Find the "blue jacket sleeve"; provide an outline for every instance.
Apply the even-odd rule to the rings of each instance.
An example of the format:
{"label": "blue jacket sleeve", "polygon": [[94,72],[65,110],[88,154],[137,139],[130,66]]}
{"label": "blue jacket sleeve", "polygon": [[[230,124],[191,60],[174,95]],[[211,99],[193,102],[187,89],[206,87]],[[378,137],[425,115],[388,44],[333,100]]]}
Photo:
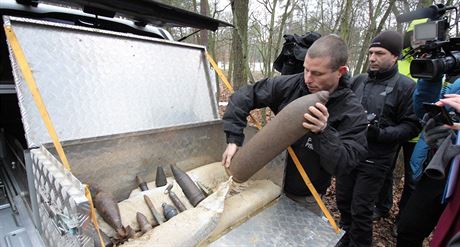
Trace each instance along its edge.
{"label": "blue jacket sleeve", "polygon": [[415,113],[419,119],[422,119],[425,113],[423,106],[423,102],[428,102],[433,103],[439,100],[441,88],[442,88],[442,78],[437,78],[433,80],[418,79],[417,83],[416,88],[413,95],[413,108]]}

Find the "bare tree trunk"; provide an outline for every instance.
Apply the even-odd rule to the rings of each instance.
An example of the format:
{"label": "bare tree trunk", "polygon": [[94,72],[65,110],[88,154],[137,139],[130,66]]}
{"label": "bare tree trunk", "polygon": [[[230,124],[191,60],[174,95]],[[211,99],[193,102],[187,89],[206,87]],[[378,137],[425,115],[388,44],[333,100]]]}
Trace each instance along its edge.
{"label": "bare tree trunk", "polygon": [[269,36],[268,40],[266,61],[264,61],[264,62],[265,71],[268,73],[265,75],[269,77],[272,76],[272,53],[273,43],[274,29],[275,23],[276,11],[278,0],[273,0],[271,11],[270,25],[269,28]]}
{"label": "bare tree trunk", "polygon": [[[366,51],[365,53],[367,54],[367,50],[370,44],[370,39],[373,39],[377,34],[381,32],[386,21],[387,20],[390,13],[394,4],[395,4],[395,0],[390,0],[387,8],[377,27],[375,27],[375,18],[373,21],[374,24],[372,25],[376,28],[371,32],[368,33],[372,34],[371,38],[369,39],[366,38],[366,40],[369,40],[367,45],[365,48],[363,45],[363,50]],[[366,59],[364,64],[362,67],[361,71],[363,72],[367,71],[368,63],[369,63],[368,56],[366,56]]]}
{"label": "bare tree trunk", "polygon": [[381,32],[385,23],[387,20],[395,3],[396,0],[390,0],[385,12],[378,26],[375,34],[377,34]]}
{"label": "bare tree trunk", "polygon": [[[192,4],[193,12],[198,13],[199,13],[197,4],[197,0],[192,0]],[[200,34],[195,34],[197,35],[193,35],[193,42],[197,44],[201,44],[200,41]]]}
{"label": "bare tree trunk", "polygon": [[[228,78],[229,82],[232,82],[233,80],[233,70],[234,60],[233,43],[233,39],[232,42],[230,45],[230,49],[228,68]],[[234,30],[233,29],[232,35],[233,37],[233,33],[236,31]]]}
{"label": "bare tree trunk", "polygon": [[340,35],[343,39],[344,40],[349,44],[350,24],[350,15],[351,11],[352,3],[353,0],[343,0],[345,1],[345,5],[344,12],[341,17],[340,28],[339,26]]}
{"label": "bare tree trunk", "polygon": [[308,26],[309,26],[308,23],[308,5],[309,1],[304,1],[304,6],[305,14],[304,25],[303,29],[306,30],[307,30]]}
{"label": "bare tree trunk", "polygon": [[343,8],[344,10],[344,5],[345,1],[341,1],[341,6],[338,18],[337,17],[334,25],[334,26],[332,30],[332,33],[338,33],[336,32],[340,29],[339,25],[343,15],[344,15],[343,12],[344,14]]}
{"label": "bare tree trunk", "polygon": [[[200,0],[200,14],[205,16],[209,16],[209,7],[208,0]],[[208,31],[206,30],[201,30],[200,33],[199,40],[199,44],[203,45],[204,46],[208,46],[208,38],[209,40]],[[197,0],[193,0],[195,1]]]}
{"label": "bare tree trunk", "polygon": [[[291,0],[287,0],[284,10],[280,25],[279,31],[278,32],[278,36],[275,45],[274,55],[275,57],[278,55],[281,45],[281,40],[283,36],[284,31],[284,27],[286,23],[287,17],[291,15],[293,10],[296,3],[294,2],[292,5],[290,11],[289,9],[290,3],[291,5]],[[274,72],[274,69],[272,65],[270,71],[270,76],[273,76]]]}
{"label": "bare tree trunk", "polygon": [[324,17],[324,12],[323,1],[321,1],[320,4],[320,16],[321,24],[320,29],[322,34],[324,34],[324,22],[325,24]]}
{"label": "bare tree trunk", "polygon": [[406,0],[401,1],[403,2],[404,10],[403,12],[408,13],[406,12],[410,12],[411,8],[410,10],[410,5],[408,1]]}
{"label": "bare tree trunk", "polygon": [[[397,7],[395,6],[397,5],[393,5],[393,7],[391,9],[394,16],[396,16],[400,15],[400,13]],[[397,32],[402,33],[403,31],[403,27],[402,23],[399,23],[398,21],[397,26]]]}
{"label": "bare tree trunk", "polygon": [[355,75],[361,73],[365,72],[367,69],[367,67],[363,65],[365,57],[367,57],[368,49],[371,39],[372,38],[375,31],[376,26],[375,28],[374,9],[372,3],[372,1],[368,1],[368,3],[369,25],[363,42],[362,43],[362,47],[358,59],[354,73]]}
{"label": "bare tree trunk", "polygon": [[233,82],[235,89],[247,84],[247,52],[248,40],[247,36],[248,28],[248,6],[249,0],[231,0],[231,3],[233,15],[233,23],[235,27],[233,33],[232,45],[233,59]]}

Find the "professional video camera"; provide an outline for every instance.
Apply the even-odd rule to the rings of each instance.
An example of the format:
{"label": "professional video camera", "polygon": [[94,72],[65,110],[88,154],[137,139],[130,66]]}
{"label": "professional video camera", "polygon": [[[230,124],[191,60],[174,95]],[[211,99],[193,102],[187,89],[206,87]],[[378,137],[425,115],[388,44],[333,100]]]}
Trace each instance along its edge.
{"label": "professional video camera", "polygon": [[[421,24],[415,25],[413,33],[415,42],[424,44],[412,49],[409,54],[416,58],[411,62],[410,69],[411,77],[427,79],[434,79],[444,74],[449,75],[456,75],[460,73],[460,37],[448,38],[448,30],[455,25],[458,34],[458,12],[456,7],[450,6],[444,6],[442,3],[425,8],[421,8],[411,12],[397,16],[397,22],[406,22],[427,17],[430,21]],[[451,10],[455,10],[455,24],[451,26],[449,24],[449,18],[445,16],[446,12]]]}

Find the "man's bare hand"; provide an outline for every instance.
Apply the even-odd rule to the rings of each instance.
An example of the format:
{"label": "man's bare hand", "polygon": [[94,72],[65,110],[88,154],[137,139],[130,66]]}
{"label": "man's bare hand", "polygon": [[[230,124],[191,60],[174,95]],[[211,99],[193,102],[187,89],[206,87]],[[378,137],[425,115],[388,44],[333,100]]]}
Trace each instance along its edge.
{"label": "man's bare hand", "polygon": [[303,127],[307,129],[316,134],[321,132],[326,128],[329,115],[328,111],[326,107],[326,106],[320,103],[316,103],[315,106],[310,106],[308,109],[309,112],[305,113],[304,116],[306,122],[303,122]]}
{"label": "man's bare hand", "polygon": [[236,152],[237,152],[238,148],[238,146],[237,145],[233,143],[229,143],[225,151],[222,156],[222,165],[227,168],[230,166],[231,160]]}
{"label": "man's bare hand", "polygon": [[460,95],[456,94],[445,94],[443,99],[440,99],[440,102],[438,102],[435,104],[443,106],[444,105],[448,105],[455,109],[458,112],[460,112]]}

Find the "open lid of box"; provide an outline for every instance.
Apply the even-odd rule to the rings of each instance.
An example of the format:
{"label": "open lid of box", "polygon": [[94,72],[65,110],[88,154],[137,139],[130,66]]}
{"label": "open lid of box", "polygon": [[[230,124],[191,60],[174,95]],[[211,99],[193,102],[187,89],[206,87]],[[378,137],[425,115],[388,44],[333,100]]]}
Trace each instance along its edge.
{"label": "open lid of box", "polygon": [[[36,20],[12,17],[5,17],[5,25],[11,25],[23,50],[54,126],[61,141],[66,141],[132,132],[211,121],[219,119],[215,94],[216,90],[214,76],[205,57],[205,47],[139,36]],[[13,56],[11,56],[14,77],[28,145],[30,147],[52,142],[50,138],[28,88]]]}

